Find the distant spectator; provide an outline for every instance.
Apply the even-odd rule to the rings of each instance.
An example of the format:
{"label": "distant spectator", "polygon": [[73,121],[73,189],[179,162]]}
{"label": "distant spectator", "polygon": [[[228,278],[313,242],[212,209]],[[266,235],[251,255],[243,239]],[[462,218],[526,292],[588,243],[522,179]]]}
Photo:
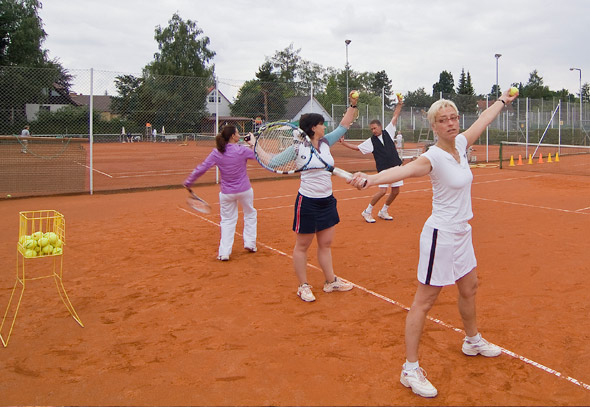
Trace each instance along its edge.
{"label": "distant spectator", "polygon": [[126,135],[127,141],[128,143],[132,143],[133,142],[131,133],[129,132],[128,131]]}

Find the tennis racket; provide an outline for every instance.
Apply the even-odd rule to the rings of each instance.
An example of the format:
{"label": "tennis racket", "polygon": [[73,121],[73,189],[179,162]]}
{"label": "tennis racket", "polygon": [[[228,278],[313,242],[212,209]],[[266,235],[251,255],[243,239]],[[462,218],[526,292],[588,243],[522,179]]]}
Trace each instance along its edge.
{"label": "tennis racket", "polygon": [[190,207],[199,212],[205,213],[209,213],[211,212],[211,208],[209,204],[204,200],[196,195],[192,190],[191,188],[187,188],[187,189],[189,193],[189,197],[187,197],[187,203]]}
{"label": "tennis racket", "polygon": [[279,174],[292,174],[303,171],[314,169],[323,169],[348,180],[352,179],[353,175],[350,173],[327,163],[322,159],[319,153],[313,146],[311,140],[307,134],[297,126],[287,122],[275,122],[267,124],[263,127],[254,135],[256,139],[254,150],[256,158],[261,165],[266,169]]}

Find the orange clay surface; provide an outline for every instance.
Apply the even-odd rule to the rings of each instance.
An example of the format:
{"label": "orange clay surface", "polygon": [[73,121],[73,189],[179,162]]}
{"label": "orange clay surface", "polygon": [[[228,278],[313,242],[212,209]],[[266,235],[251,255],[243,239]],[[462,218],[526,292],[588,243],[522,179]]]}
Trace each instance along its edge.
{"label": "orange clay surface", "polygon": [[[475,167],[472,193],[474,244],[479,265],[478,318],[481,333],[506,350],[499,358],[467,357],[461,353],[462,323],[456,307],[456,287],[445,287],[426,321],[420,349],[420,361],[440,393],[434,400],[422,399],[398,382],[404,355],[404,322],[415,291],[419,233],[432,208],[429,178],[407,180],[390,211],[395,219],[368,224],[359,216],[376,190],[356,191],[337,178],[333,180],[341,221],[337,226],[332,251],[336,273],[358,285],[350,292],[325,294],[314,248],[310,251],[308,277],[318,301],[304,304],[296,295],[297,282],[292,269],[292,209],[299,179],[253,182],[258,213],[258,253],[245,252],[241,236],[237,234],[230,262],[216,261],[219,234],[218,185],[197,186],[197,192],[212,204],[214,212],[205,216],[188,210],[183,189],[114,194],[0,200],[0,313],[8,302],[15,278],[18,211],[52,209],[63,212],[67,224],[63,279],[70,298],[85,327],[80,327],[66,310],[51,279],[28,281],[8,347],[0,349],[0,404],[5,405],[545,405],[590,405],[590,297],[590,177],[561,176]],[[27,270],[41,273],[46,261],[27,260]]]}

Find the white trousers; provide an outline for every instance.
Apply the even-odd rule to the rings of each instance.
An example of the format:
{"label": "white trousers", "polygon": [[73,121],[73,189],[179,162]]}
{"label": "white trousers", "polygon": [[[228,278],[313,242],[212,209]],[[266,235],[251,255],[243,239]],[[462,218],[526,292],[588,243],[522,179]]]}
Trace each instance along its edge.
{"label": "white trousers", "polygon": [[253,188],[243,192],[232,194],[225,194],[220,192],[219,196],[220,200],[221,231],[221,235],[218,253],[219,257],[231,254],[234,241],[236,226],[238,218],[238,201],[240,204],[244,214],[244,224],[243,235],[244,247],[252,248],[256,247],[257,229],[257,211],[253,206]]}

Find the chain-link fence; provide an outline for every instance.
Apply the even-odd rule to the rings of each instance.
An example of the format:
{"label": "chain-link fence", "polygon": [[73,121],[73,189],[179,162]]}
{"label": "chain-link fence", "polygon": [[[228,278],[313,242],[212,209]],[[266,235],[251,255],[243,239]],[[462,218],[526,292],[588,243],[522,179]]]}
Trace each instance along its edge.
{"label": "chain-link fence", "polygon": [[[224,124],[235,124],[241,133],[255,131],[265,122],[281,120],[297,122],[302,114],[313,112],[322,114],[329,131],[337,126],[347,107],[347,89],[336,85],[317,88],[299,83],[283,83],[275,81],[216,79],[84,70],[70,70],[65,74],[59,70],[10,67],[0,67],[0,196],[24,196],[179,185],[187,174],[214,148],[214,136]],[[533,100],[519,98],[500,115],[480,138],[479,145],[486,145],[486,154],[473,155],[477,161],[495,160],[494,149],[501,141],[562,143],[578,145],[590,145],[589,122],[579,118],[589,118],[588,105],[558,100]],[[391,119],[393,106],[387,106],[383,90],[361,90],[358,119],[347,133],[347,138],[362,140],[371,136],[370,121],[377,119],[385,124]],[[425,115],[429,106],[405,105],[397,125],[407,145],[412,147],[431,143],[435,140]],[[460,95],[437,95],[432,101],[442,97],[453,100],[459,108],[462,128],[468,128],[485,108],[495,101]],[[271,177],[275,175],[261,169],[252,169],[251,178]],[[337,160],[352,153],[335,147],[333,153]],[[374,170],[372,161],[369,157],[357,170]],[[202,178],[201,182],[214,182],[216,177],[212,174]]]}

